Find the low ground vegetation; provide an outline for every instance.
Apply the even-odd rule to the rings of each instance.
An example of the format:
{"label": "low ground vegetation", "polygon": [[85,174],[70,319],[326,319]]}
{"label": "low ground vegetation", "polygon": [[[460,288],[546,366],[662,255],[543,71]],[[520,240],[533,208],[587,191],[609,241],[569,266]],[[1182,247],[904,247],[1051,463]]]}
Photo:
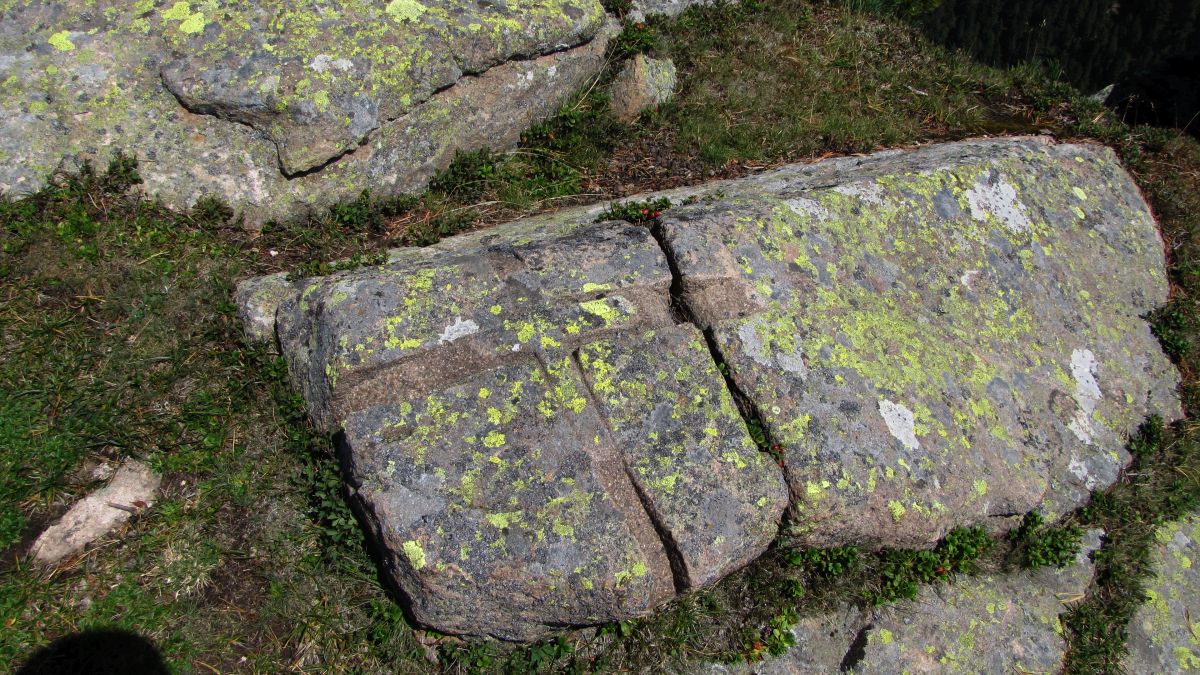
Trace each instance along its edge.
{"label": "low ground vegetation", "polygon": [[[244,346],[230,299],[235,280],[278,270],[306,276],[373,261],[389,246],[429,244],[445,236],[539,210],[744,173],[779,163],[978,134],[1049,131],[1062,138],[1100,141],[1114,147],[1141,185],[1164,227],[1172,282],[1171,302],[1153,317],[1157,335],[1184,375],[1183,405],[1195,410],[1200,359],[1200,143],[1173,131],[1127,126],[1104,109],[1032,67],[994,70],[929,44],[902,21],[833,4],[786,0],[704,8],[638,28],[635,48],[673,57],[681,68],[679,97],[627,129],[612,121],[599,85],[580,93],[559,115],[527,132],[518,150],[463,155],[418,197],[381,198],[368,194],[310,220],[270,224],[252,238],[218,201],[206,200],[182,214],[139,198],[137,165],[127,160],[62,176],[36,195],[0,203],[0,624],[0,664],[11,667],[52,638],[87,628],[117,626],[148,636],[177,671],[425,671],[496,672],[646,671],[710,660],[752,660],[787,649],[791,625],[802,616],[850,601],[868,605],[912,596],[921,584],[950,583],[956,575],[1062,564],[1073,559],[1084,527],[1106,529],[1095,588],[1067,616],[1070,673],[1115,672],[1148,563],[1153,527],[1200,507],[1200,431],[1190,418],[1169,427],[1151,419],[1130,439],[1134,465],[1082,510],[1053,525],[1031,513],[1009,537],[989,538],[978,530],[957,530],[929,551],[799,550],[784,535],[763,558],[708,590],[683,596],[652,615],[522,648],[413,631],[383,585],[343,495],[332,443],[312,431],[277,359]],[[94,549],[50,574],[30,567],[23,556],[34,536],[91,488],[90,468],[128,455],[144,458],[165,475],[162,501]],[[615,207],[610,215],[649,224],[663,204]]]}

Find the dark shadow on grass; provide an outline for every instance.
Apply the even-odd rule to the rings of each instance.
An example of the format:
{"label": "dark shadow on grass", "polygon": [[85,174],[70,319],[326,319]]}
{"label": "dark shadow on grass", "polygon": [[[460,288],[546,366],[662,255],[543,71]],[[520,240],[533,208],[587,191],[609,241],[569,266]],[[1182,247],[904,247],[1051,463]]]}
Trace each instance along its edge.
{"label": "dark shadow on grass", "polygon": [[156,646],[149,640],[135,633],[118,629],[99,629],[86,631],[65,636],[39,649],[16,671],[17,675],[167,675],[169,672]]}

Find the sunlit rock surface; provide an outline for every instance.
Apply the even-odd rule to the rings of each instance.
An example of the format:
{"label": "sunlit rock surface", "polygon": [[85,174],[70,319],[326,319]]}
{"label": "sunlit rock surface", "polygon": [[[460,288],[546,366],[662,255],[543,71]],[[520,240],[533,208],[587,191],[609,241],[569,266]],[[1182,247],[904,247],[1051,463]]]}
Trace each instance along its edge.
{"label": "sunlit rock surface", "polygon": [[667,193],[674,204],[652,228],[602,218],[603,205],[535,217],[444,241],[430,248],[395,250],[386,263],[313,279],[264,278],[242,284],[237,297],[250,337],[276,343],[318,426],[339,435],[357,499],[417,620],[440,630],[526,639],[559,627],[637,616],[682,590],[712,583],[765,551],[787,507],[793,535],[812,545],[917,546],[932,544],[953,527],[983,524],[1000,531],[1033,507],[1060,515],[1110,483],[1127,460],[1125,438],[1148,413],[1177,418],[1176,375],[1141,317],[1167,297],[1161,244],[1149,211],[1110,150],[1025,138],[966,142],[784,168],[767,174]]}
{"label": "sunlit rock surface", "polygon": [[1146,587],[1146,602],[1135,614],[1129,625],[1128,654],[1124,662],[1124,669],[1130,673],[1192,672],[1200,670],[1200,561],[1200,516],[1192,515],[1180,521],[1160,526],[1155,534],[1156,544],[1153,550],[1153,577]]}
{"label": "sunlit rock surface", "polygon": [[382,195],[416,191],[459,150],[512,147],[524,129],[552,112],[601,68],[608,36],[615,30],[597,0],[540,0],[518,3],[479,3],[456,0],[355,1],[342,3],[202,0],[110,2],[0,0],[0,193],[21,194],[37,190],[50,172],[89,160],[104,164],[118,151],[137,157],[147,193],[174,207],[188,207],[206,194],[225,200],[253,223],[288,217],[355,197],[365,188]]}

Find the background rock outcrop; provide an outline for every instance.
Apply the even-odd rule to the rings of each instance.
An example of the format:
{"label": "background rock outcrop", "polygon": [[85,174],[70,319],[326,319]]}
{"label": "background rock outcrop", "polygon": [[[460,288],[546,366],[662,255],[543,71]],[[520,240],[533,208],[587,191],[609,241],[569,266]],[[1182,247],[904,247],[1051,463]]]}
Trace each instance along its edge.
{"label": "background rock outcrop", "polygon": [[677,203],[649,227],[610,219],[597,206],[527,219],[417,249],[394,250],[386,263],[313,279],[264,278],[241,285],[237,300],[251,336],[276,341],[317,425],[339,435],[357,498],[417,619],[440,630],[526,639],[556,627],[635,617],[679,591],[711,583],[760,554],[771,541],[785,507],[790,508],[790,534],[808,546],[925,547],[958,526],[987,525],[999,531],[1033,508],[1061,515],[1113,481],[1126,461],[1125,440],[1148,413],[1177,418],[1176,375],[1142,317],[1167,298],[1161,243],[1147,207],[1109,149],[1022,138],[966,142],[817,163],[666,194]]}
{"label": "background rock outcrop", "polygon": [[416,191],[458,151],[513,146],[525,128],[556,110],[571,93],[600,71],[608,38],[617,29],[596,0],[552,0],[506,5],[443,0],[340,3],[335,7],[313,2],[170,2],[96,3],[66,0],[44,3],[0,2],[0,193],[14,195],[36,191],[51,172],[89,160],[103,164],[119,151],[137,157],[147,193],[181,209],[208,195],[223,199],[254,223],[296,216],[311,208],[355,198],[364,188],[385,195]]}

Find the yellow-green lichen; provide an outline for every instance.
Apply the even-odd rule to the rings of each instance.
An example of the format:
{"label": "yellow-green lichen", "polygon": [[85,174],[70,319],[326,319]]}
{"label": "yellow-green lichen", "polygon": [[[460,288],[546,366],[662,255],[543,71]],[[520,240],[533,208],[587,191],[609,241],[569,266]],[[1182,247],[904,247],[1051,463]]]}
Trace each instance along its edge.
{"label": "yellow-green lichen", "polygon": [[425,551],[419,542],[414,540],[407,540],[402,545],[402,549],[413,568],[419,570],[425,567],[427,563]]}
{"label": "yellow-green lichen", "polygon": [[63,30],[50,36],[48,43],[60,51],[73,51],[76,47],[69,37],[71,31]]}

